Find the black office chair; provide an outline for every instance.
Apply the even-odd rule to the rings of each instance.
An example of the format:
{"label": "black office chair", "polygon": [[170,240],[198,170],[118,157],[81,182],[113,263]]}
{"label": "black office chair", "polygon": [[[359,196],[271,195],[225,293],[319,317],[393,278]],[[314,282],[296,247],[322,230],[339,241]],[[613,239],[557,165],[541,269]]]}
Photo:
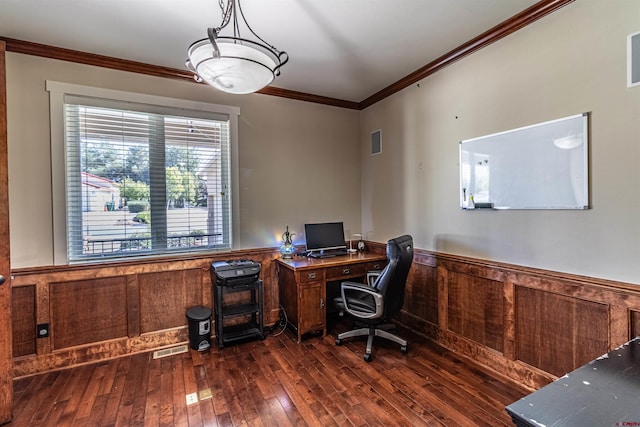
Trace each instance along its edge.
{"label": "black office chair", "polygon": [[343,339],[358,336],[368,336],[367,345],[364,360],[368,362],[372,359],[372,345],[374,336],[385,338],[400,344],[402,352],[407,353],[407,341],[389,332],[395,326],[388,323],[389,318],[399,312],[403,305],[406,282],[413,258],[413,241],[411,236],[405,235],[388,241],[386,247],[388,262],[387,266],[380,272],[372,283],[366,285],[361,283],[345,282],[341,283],[341,296],[335,299],[336,306],[339,311],[343,311],[355,317],[356,323],[362,323],[367,326],[339,334],[336,340],[336,345],[341,345]]}

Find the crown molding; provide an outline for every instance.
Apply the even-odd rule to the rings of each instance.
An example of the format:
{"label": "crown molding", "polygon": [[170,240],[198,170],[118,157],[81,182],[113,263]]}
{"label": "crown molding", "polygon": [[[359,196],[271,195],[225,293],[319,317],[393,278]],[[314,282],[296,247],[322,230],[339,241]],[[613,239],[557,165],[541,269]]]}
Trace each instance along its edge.
{"label": "crown molding", "polygon": [[281,97],[309,102],[322,104],[356,110],[360,110],[359,102],[350,101],[310,94],[271,86],[267,86],[256,93]]}
{"label": "crown molding", "polygon": [[[6,51],[83,64],[159,77],[184,80],[197,84],[205,84],[196,82],[193,78],[193,73],[190,71],[154,65],[128,60],[74,50],[4,37],[0,36],[0,41],[6,42]],[[267,86],[256,93],[269,95],[351,109],[359,110],[359,103],[355,102],[321,96],[274,87]]]}
{"label": "crown molding", "polygon": [[[327,97],[270,86],[264,88],[256,93],[356,110],[362,110],[435,73],[445,67],[493,43],[572,2],[576,0],[542,0],[532,6],[446,54],[374,94],[360,102],[356,102]],[[193,78],[193,73],[184,70],[154,65],[58,47],[9,38],[0,36],[0,41],[6,42],[6,51],[78,63],[112,69],[154,76],[188,81],[198,84]]]}
{"label": "crown molding", "polygon": [[149,75],[177,79],[184,79],[193,81],[193,74],[187,70],[182,70],[154,65],[128,60],[74,50],[25,41],[0,36],[0,40],[5,41],[7,51],[17,53],[42,57],[100,67]]}
{"label": "crown molding", "polygon": [[527,9],[492,28],[442,56],[369,97],[359,103],[359,109],[362,110],[437,72],[447,66],[511,34],[545,16],[576,0],[542,0]]}

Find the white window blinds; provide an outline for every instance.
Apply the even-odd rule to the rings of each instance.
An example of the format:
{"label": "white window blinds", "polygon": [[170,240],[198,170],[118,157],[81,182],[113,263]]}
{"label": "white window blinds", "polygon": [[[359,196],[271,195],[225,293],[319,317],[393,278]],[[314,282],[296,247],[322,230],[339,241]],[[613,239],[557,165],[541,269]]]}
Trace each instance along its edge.
{"label": "white window blinds", "polygon": [[77,261],[136,256],[205,249],[227,249],[231,248],[230,167],[229,117],[225,114],[75,96],[64,96],[64,129],[66,168],[67,252],[69,262]]}

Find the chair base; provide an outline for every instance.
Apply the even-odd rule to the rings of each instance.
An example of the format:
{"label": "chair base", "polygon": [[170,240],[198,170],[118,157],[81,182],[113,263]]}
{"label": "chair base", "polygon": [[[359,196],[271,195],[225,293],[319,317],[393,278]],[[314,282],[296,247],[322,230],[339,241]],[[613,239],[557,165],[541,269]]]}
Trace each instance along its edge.
{"label": "chair base", "polygon": [[401,345],[401,350],[403,353],[407,353],[407,341],[387,331],[396,329],[394,324],[386,324],[384,325],[378,325],[361,328],[344,332],[339,334],[336,340],[336,345],[341,345],[343,339],[359,336],[368,336],[366,349],[365,351],[364,360],[368,362],[372,359],[372,350],[373,338],[376,336],[390,340]]}

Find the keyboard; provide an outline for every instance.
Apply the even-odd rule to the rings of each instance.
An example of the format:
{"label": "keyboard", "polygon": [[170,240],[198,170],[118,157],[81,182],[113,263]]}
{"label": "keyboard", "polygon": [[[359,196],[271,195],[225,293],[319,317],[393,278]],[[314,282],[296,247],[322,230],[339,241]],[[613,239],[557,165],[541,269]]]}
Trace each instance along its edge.
{"label": "keyboard", "polygon": [[333,250],[321,252],[312,252],[309,256],[309,257],[316,258],[327,258],[346,255],[349,253],[346,249],[335,249],[337,250]]}

